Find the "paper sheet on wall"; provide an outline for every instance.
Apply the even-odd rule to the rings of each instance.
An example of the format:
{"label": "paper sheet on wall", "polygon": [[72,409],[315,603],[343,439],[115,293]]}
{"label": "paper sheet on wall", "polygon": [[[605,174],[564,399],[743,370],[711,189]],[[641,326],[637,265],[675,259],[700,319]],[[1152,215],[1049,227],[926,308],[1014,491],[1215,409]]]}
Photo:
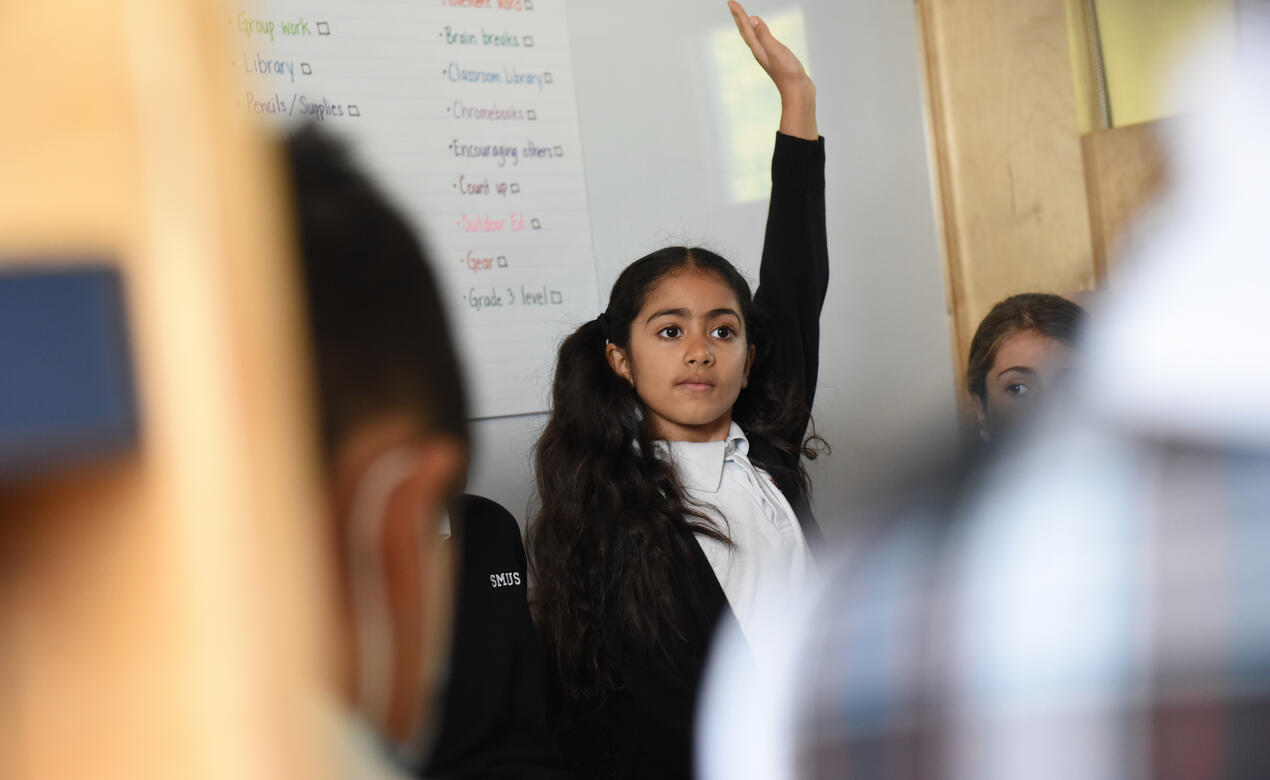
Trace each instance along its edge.
{"label": "paper sheet on wall", "polygon": [[464,364],[475,418],[544,411],[557,343],[577,323],[596,315],[598,302],[564,0],[427,0],[423,2],[358,2],[266,0],[237,8],[228,20],[237,44],[230,65],[246,73],[246,88],[234,108],[282,123],[314,121],[351,141],[360,159],[422,232],[441,285]]}

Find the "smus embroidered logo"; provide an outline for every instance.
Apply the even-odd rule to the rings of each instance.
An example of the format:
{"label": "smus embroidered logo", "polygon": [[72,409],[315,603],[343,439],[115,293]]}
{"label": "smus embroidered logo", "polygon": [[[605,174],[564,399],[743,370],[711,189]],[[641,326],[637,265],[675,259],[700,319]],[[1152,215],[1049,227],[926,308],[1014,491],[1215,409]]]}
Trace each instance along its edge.
{"label": "smus embroidered logo", "polygon": [[519,585],[521,584],[521,576],[519,572],[504,572],[506,573],[489,574],[489,580],[492,588],[498,588]]}

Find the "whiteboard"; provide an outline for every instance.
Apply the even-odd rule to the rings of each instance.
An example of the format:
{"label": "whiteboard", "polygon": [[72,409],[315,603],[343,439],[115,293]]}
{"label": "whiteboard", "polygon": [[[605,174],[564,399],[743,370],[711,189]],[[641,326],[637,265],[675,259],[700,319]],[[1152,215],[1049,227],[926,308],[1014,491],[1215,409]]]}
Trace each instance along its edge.
{"label": "whiteboard", "polygon": [[260,0],[227,18],[237,44],[230,65],[242,71],[245,85],[233,108],[286,125],[311,121],[347,138],[368,169],[425,237],[465,369],[474,417],[498,417],[546,410],[547,391],[556,348],[563,335],[598,312],[595,269],[564,0],[446,0],[358,3],[311,0]]}

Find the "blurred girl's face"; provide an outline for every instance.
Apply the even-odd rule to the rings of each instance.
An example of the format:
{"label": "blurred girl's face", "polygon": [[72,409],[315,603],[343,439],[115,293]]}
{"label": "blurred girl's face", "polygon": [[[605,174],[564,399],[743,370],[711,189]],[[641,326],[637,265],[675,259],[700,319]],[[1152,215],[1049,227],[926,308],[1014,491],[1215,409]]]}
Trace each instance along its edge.
{"label": "blurred girl's face", "polygon": [[611,343],[606,350],[611,368],[630,383],[646,407],[654,436],[669,440],[706,441],[725,439],[730,426],[732,407],[746,382],[754,351],[748,343],[740,305],[732,289],[713,273],[687,269],[668,274],[653,286],[630,327],[630,340],[625,350]]}
{"label": "blurred girl's face", "polygon": [[1066,369],[1070,355],[1070,347],[1036,330],[1017,331],[1006,337],[998,347],[985,379],[985,398],[979,400],[978,415],[981,428],[990,438],[1007,429],[1031,412],[1050,390]]}

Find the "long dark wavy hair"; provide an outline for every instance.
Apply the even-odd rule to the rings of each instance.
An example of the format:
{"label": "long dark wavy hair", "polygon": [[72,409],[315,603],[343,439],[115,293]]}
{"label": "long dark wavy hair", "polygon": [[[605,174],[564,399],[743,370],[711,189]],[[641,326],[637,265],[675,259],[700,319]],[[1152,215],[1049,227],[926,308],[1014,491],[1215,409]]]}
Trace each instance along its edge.
{"label": "long dark wavy hair", "polygon": [[604,649],[612,631],[666,649],[668,640],[683,639],[681,599],[691,596],[672,592],[670,573],[691,564],[695,532],[729,543],[726,527],[720,528],[688,501],[671,462],[657,456],[644,404],[627,381],[613,371],[605,355],[606,341],[627,349],[632,324],[653,287],[669,274],[689,268],[715,275],[733,291],[740,305],[745,336],[757,353],[748,383],[733,406],[732,417],[754,445],[762,441],[782,457],[764,460],[751,448],[751,460],[775,476],[783,476],[805,495],[809,485],[799,457],[816,455],[804,444],[789,444],[787,433],[808,417],[803,396],[794,383],[780,382],[767,370],[769,346],[763,313],[754,304],[748,283],[728,261],[704,248],[667,247],[629,264],[614,284],[606,311],[596,320],[585,323],[563,341],[559,351],[552,392],[552,414],[536,446],[535,467],[540,507],[529,530],[528,547],[536,584],[532,610],[552,653],[566,694],[575,701],[598,700],[619,686]]}

